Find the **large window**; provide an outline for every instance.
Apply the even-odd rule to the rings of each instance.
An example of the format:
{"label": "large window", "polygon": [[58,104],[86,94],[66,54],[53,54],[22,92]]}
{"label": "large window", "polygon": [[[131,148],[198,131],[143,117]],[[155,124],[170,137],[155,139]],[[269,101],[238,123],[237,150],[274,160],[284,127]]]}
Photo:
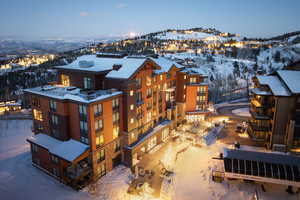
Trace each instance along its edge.
{"label": "large window", "polygon": [[197,92],[202,93],[206,92],[206,87],[205,86],[201,86],[197,88]]}
{"label": "large window", "polygon": [[92,87],[92,82],[91,78],[88,77],[84,77],[84,89],[91,89]]}
{"label": "large window", "polygon": [[89,143],[88,134],[88,129],[87,122],[85,121],[80,121],[80,138],[81,142],[86,143],[84,144],[88,144]]}
{"label": "large window", "polygon": [[197,96],[197,101],[200,102],[205,102],[206,100],[206,96]]}
{"label": "large window", "polygon": [[190,83],[196,83],[196,77],[191,77],[190,79]]}
{"label": "large window", "polygon": [[79,105],[79,113],[81,118],[86,119],[87,117],[87,107],[84,105]]}
{"label": "large window", "polygon": [[113,139],[117,138],[119,135],[119,126],[115,126],[114,128],[113,126]]}
{"label": "large window", "polygon": [[103,129],[103,120],[101,119],[97,120],[95,120],[95,131],[97,132]]}
{"label": "large window", "polygon": [[96,137],[96,146],[98,147],[104,144],[104,138],[103,134],[97,134]]}
{"label": "large window", "polygon": [[50,110],[54,112],[56,112],[57,108],[57,102],[53,100],[50,100]]}
{"label": "large window", "polygon": [[114,112],[112,118],[113,116],[113,122],[114,124],[119,123],[119,112]]}
{"label": "large window", "polygon": [[43,119],[42,112],[36,109],[33,109],[33,115],[35,120],[43,121]]}
{"label": "large window", "polygon": [[105,160],[105,151],[106,150],[102,149],[101,150],[97,152],[97,162],[99,163],[104,160]]}
{"label": "large window", "polygon": [[54,125],[58,125],[58,116],[56,115],[51,115],[51,124]]}
{"label": "large window", "polygon": [[97,104],[95,105],[94,106],[94,115],[97,116],[101,115],[102,113],[102,104]]}
{"label": "large window", "polygon": [[119,107],[119,100],[120,99],[116,98],[114,100],[113,98],[112,105],[113,110],[114,109],[118,109]]}
{"label": "large window", "polygon": [[61,79],[62,85],[66,86],[70,86],[70,79],[68,75],[66,75],[62,74],[61,77]]}

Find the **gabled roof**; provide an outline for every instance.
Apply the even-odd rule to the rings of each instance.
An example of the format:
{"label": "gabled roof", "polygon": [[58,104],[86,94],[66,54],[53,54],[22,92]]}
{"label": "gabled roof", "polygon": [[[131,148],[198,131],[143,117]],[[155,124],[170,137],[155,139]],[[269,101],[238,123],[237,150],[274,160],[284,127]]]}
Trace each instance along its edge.
{"label": "gabled roof", "polygon": [[108,78],[115,78],[124,79],[128,79],[147,61],[147,58],[136,58],[126,57],[122,59],[119,59],[120,65],[121,66],[119,70],[113,70],[109,72],[106,76]]}
{"label": "gabled roof", "polygon": [[276,72],[279,76],[284,82],[289,89],[291,93],[298,94],[300,94],[300,71],[282,70],[280,70]]}
{"label": "gabled roof", "polygon": [[175,62],[174,62],[162,57],[158,57],[160,58],[150,58],[150,60],[151,60],[161,67],[161,69],[157,70],[155,70],[156,73],[160,73],[167,72],[173,67],[175,67],[179,69],[183,68],[184,66],[181,65]]}
{"label": "gabled roof", "polygon": [[261,85],[267,85],[270,89],[273,95],[276,96],[290,96],[290,93],[283,83],[280,80],[277,76],[270,76],[272,75],[264,76],[258,75],[256,77]]}
{"label": "gabled roof", "polygon": [[35,135],[27,139],[28,141],[43,147],[47,149],[49,152],[62,158],[70,162],[72,162],[81,155],[86,152],[89,148],[89,146],[75,140],[71,139],[67,141],[60,141],[45,134],[40,133],[40,134]]}

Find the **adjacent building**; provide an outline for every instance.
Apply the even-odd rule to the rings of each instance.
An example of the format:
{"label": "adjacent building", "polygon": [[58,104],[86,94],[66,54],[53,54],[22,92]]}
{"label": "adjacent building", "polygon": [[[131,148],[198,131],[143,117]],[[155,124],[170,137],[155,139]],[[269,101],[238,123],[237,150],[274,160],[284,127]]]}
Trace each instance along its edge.
{"label": "adjacent building", "polygon": [[167,141],[177,127],[186,121],[200,120],[207,113],[208,93],[208,86],[205,74],[197,69],[185,68],[185,67],[162,57],[153,57],[97,54],[99,55],[86,55],[78,58],[71,64],[57,67],[59,79],[57,85],[27,89],[26,93],[30,100],[33,112],[33,131],[35,135],[27,140],[31,143],[33,164],[62,181],[75,187],[86,184],[91,180],[99,178],[119,164],[122,163],[132,168],[141,160],[143,156]]}
{"label": "adjacent building", "polygon": [[253,138],[265,141],[268,148],[275,150],[286,151],[286,150],[295,151],[299,151],[300,145],[300,86],[299,82],[300,78],[300,71],[279,70],[273,74],[264,76],[257,76],[253,78],[255,84],[255,88],[251,90],[251,104],[250,111],[252,118],[250,121],[248,131]]}

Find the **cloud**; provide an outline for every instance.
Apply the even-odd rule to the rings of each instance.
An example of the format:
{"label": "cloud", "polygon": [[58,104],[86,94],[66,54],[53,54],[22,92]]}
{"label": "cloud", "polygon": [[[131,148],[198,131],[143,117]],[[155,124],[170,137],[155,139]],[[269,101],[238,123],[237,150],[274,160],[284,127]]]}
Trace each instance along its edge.
{"label": "cloud", "polygon": [[126,7],[126,4],[122,3],[118,3],[116,6],[116,8],[121,9]]}
{"label": "cloud", "polygon": [[81,11],[83,12],[79,12],[81,13],[79,14],[81,17],[85,17],[89,15],[89,13],[85,11]]}

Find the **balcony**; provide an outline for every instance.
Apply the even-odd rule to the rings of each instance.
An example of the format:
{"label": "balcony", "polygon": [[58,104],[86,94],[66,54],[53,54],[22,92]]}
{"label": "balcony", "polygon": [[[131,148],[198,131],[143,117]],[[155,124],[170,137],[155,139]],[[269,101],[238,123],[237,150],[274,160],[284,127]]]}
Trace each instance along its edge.
{"label": "balcony", "polygon": [[67,168],[67,177],[69,177],[71,179],[78,179],[86,175],[92,171],[90,166],[89,165],[87,161],[83,160],[78,163],[71,166]]}
{"label": "balcony", "polygon": [[256,107],[252,105],[250,107],[250,112],[253,117],[257,119],[272,119],[273,117],[273,112],[269,109],[261,107]]}
{"label": "balcony", "polygon": [[262,125],[254,122],[249,122],[249,126],[251,126],[251,128],[255,131],[271,131],[271,124],[266,125]]}

